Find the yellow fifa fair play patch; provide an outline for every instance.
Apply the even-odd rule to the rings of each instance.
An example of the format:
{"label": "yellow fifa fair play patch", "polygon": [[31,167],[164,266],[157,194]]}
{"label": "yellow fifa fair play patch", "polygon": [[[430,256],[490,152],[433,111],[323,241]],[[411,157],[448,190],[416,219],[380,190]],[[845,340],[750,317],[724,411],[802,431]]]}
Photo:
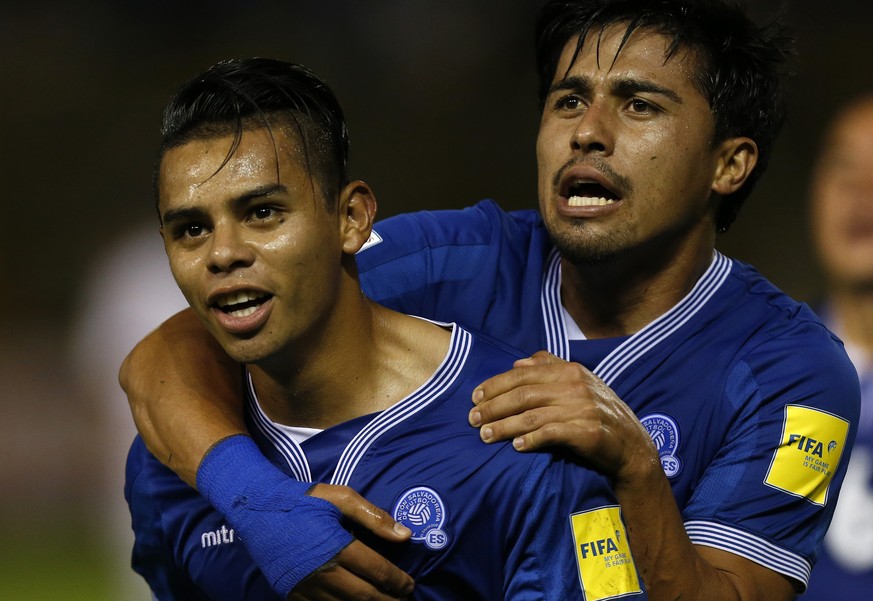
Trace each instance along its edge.
{"label": "yellow fifa fair play patch", "polygon": [[781,441],[773,456],[765,483],[794,495],[803,497],[818,505],[825,505],[830,483],[839,463],[845,447],[849,425],[847,421],[835,415],[816,409],[799,405],[786,405]]}
{"label": "yellow fifa fair play patch", "polygon": [[607,506],[600,508],[572,514],[570,518],[574,539],[580,582],[587,601],[598,601],[618,598],[642,592],[631,553],[625,528],[621,519],[619,506]]}

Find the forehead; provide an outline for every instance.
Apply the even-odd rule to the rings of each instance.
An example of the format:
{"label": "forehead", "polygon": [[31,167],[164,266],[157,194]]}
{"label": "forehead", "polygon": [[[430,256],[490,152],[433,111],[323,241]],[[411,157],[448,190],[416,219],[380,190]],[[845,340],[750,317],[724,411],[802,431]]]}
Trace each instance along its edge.
{"label": "forehead", "polygon": [[167,150],[162,157],[159,169],[159,196],[161,207],[170,203],[185,202],[244,194],[246,190],[270,184],[280,183],[291,187],[308,180],[308,174],[302,163],[300,145],[297,137],[289,133],[285,127],[244,129],[235,148],[235,134],[197,138]]}
{"label": "forehead", "polygon": [[615,23],[603,29],[593,28],[587,35],[581,48],[577,48],[579,39],[576,35],[568,41],[560,56],[554,77],[557,82],[569,75],[606,75],[639,77],[658,82],[669,82],[674,86],[687,86],[696,90],[695,83],[699,63],[695,52],[683,47],[678,48],[673,54],[669,54],[673,38],[650,29],[638,28],[627,35],[627,23]]}

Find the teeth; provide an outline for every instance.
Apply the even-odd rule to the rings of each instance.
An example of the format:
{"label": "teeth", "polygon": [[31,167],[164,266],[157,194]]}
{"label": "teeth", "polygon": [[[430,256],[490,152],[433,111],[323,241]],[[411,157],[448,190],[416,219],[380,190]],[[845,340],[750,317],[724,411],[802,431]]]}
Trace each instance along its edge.
{"label": "teeth", "polygon": [[616,201],[602,197],[583,197],[574,195],[569,198],[568,201],[569,206],[575,207],[590,206],[605,206],[613,203]]}
{"label": "teeth", "polygon": [[252,314],[256,311],[257,307],[249,307],[242,309],[229,312],[229,315],[236,317],[244,317],[248,316]]}
{"label": "teeth", "polygon": [[240,292],[228,294],[221,297],[216,301],[219,307],[225,308],[229,306],[256,300],[262,298],[264,294],[246,291],[240,291]]}

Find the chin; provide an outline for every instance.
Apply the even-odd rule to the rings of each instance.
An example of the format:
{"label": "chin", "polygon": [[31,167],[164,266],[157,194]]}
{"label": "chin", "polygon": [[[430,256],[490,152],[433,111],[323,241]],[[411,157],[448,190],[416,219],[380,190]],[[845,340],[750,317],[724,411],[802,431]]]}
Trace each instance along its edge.
{"label": "chin", "polygon": [[595,266],[611,262],[625,252],[626,248],[618,236],[590,236],[579,227],[574,231],[560,235],[552,235],[552,240],[564,258],[574,264]]}
{"label": "chin", "polygon": [[265,359],[269,354],[263,347],[247,344],[222,344],[225,351],[235,362],[242,364],[255,364]]}

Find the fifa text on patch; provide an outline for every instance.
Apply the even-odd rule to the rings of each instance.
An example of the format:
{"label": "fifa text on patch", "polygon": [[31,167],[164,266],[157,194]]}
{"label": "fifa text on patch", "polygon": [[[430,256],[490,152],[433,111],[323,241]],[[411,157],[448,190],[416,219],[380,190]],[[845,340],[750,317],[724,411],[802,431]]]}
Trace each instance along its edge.
{"label": "fifa text on patch", "polygon": [[837,416],[814,408],[798,405],[787,405],[785,409],[782,435],[779,445],[775,451],[765,480],[766,484],[794,495],[803,497],[818,505],[826,505],[829,486],[845,447],[849,425],[847,421]]}
{"label": "fifa text on patch", "polygon": [[621,519],[619,506],[607,506],[570,515],[580,581],[586,601],[597,601],[615,599],[629,595],[642,593],[625,528]]}

